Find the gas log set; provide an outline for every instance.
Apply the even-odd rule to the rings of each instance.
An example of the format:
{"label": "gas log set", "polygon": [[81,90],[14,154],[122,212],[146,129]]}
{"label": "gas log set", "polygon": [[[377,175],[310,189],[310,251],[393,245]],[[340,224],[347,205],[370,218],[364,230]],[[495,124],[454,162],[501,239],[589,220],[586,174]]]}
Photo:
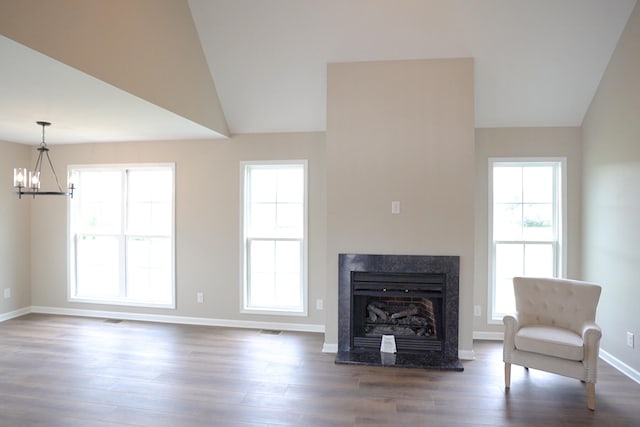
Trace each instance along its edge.
{"label": "gas log set", "polygon": [[420,308],[416,304],[402,305],[392,305],[385,301],[376,300],[370,302],[367,307],[368,316],[365,323],[365,336],[372,336],[388,335],[423,336],[432,336],[436,335],[436,324],[433,311],[433,303],[429,300],[425,300]]}

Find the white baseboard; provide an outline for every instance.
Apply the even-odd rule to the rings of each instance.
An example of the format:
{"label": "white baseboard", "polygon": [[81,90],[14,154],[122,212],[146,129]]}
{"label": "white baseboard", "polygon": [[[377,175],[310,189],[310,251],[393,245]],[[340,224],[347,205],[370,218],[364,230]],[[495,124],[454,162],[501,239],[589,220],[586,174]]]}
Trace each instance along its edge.
{"label": "white baseboard", "polygon": [[636,382],[640,384],[640,372],[634,369],[609,353],[601,348],[600,351],[599,357],[606,362],[622,373],[630,378]]}
{"label": "white baseboard", "polygon": [[327,353],[337,353],[338,351],[338,346],[337,344],[329,343],[325,342],[323,345],[322,352]]}
{"label": "white baseboard", "polygon": [[492,332],[478,331],[474,331],[473,334],[473,339],[476,340],[482,340],[503,341],[504,339],[504,333],[502,332]]}
{"label": "white baseboard", "polygon": [[325,325],[301,324],[274,322],[263,322],[221,319],[179,316],[166,315],[146,314],[127,312],[93,310],[60,308],[54,307],[32,306],[30,312],[37,313],[104,318],[141,321],[181,324],[226,327],[254,329],[266,329],[288,331],[304,332],[325,333]]}
{"label": "white baseboard", "polygon": [[1,322],[15,318],[27,314],[31,313],[31,309],[28,307],[25,308],[19,309],[11,312],[5,313],[0,314],[0,322]]}
{"label": "white baseboard", "polygon": [[460,360],[475,360],[475,353],[473,350],[459,349],[458,352],[458,356]]}

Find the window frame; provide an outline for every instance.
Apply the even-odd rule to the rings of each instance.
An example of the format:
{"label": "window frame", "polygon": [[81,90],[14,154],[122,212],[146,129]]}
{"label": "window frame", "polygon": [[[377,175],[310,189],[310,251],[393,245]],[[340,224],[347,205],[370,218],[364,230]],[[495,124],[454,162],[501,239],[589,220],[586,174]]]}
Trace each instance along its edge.
{"label": "window frame", "polygon": [[[308,316],[308,191],[308,161],[303,159],[297,160],[278,160],[240,161],[240,195],[239,206],[240,218],[240,287],[240,313],[247,314],[253,314],[287,316]],[[249,166],[260,166],[277,168],[293,165],[303,166],[303,216],[302,237],[254,237],[248,236],[248,200],[247,181]],[[301,292],[302,300],[300,310],[280,308],[259,308],[250,307],[248,303],[249,294],[248,259],[250,251],[250,244],[252,240],[295,241],[301,241]]]}
{"label": "window frame", "polygon": [[[566,277],[567,253],[567,226],[567,157],[489,157],[488,162],[488,226],[487,230],[488,244],[488,265],[487,320],[488,324],[502,324],[503,316],[508,313],[495,312],[496,283],[496,243],[531,244],[547,244],[551,242],[554,249],[554,256],[553,277]],[[493,184],[494,166],[500,164],[515,166],[539,166],[550,165],[556,168],[553,200],[556,207],[553,212],[555,223],[556,233],[556,239],[551,241],[531,240],[524,239],[520,240],[498,241],[494,240],[493,219]]]}
{"label": "window frame", "polygon": [[[169,303],[148,302],[131,299],[127,297],[98,297],[76,296],[77,278],[77,264],[75,260],[77,247],[75,226],[73,222],[75,214],[72,197],[67,200],[67,302],[138,307],[176,309],[176,253],[175,249],[176,213],[176,182],[175,163],[125,163],[103,164],[82,164],[70,165],[66,168],[68,174],[78,171],[118,171],[126,176],[128,170],[138,170],[167,169],[171,170],[171,229],[169,238],[170,252],[170,282],[171,294]],[[140,236],[157,237],[157,235],[127,233],[126,221],[128,200],[127,193],[127,184],[126,179],[122,181],[121,212],[121,231],[117,236],[118,240],[120,265],[118,273],[119,279],[118,288],[126,289],[127,266],[126,261],[127,236]],[[74,196],[79,197],[78,191]]]}

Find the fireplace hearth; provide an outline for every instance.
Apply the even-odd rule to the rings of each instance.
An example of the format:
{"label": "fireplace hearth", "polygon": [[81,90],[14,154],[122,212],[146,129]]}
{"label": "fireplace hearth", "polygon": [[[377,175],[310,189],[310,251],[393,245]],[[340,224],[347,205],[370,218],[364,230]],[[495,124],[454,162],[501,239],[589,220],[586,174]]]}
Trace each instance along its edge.
{"label": "fireplace hearth", "polygon": [[[402,367],[425,368],[462,371],[463,367],[458,358],[459,257],[452,256],[339,254],[339,339],[336,363]],[[383,335],[394,335],[397,351],[393,354],[380,352],[380,346]]]}

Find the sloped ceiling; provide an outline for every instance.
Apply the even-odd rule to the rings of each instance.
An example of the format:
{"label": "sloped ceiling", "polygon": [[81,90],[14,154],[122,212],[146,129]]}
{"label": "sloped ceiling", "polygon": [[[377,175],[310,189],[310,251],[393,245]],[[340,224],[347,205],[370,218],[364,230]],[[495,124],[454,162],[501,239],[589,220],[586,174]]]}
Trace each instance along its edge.
{"label": "sloped ceiling", "polygon": [[542,126],[579,126],[635,2],[631,0],[327,0],[320,1],[307,0],[189,0],[190,5],[206,55],[218,85],[219,93],[232,132],[325,130],[326,64],[332,62],[437,58],[471,57],[475,58],[475,106],[477,127]]}
{"label": "sloped ceiling", "polygon": [[[0,140],[37,144],[39,135],[35,120],[48,120],[55,123],[48,132],[48,142],[80,142],[155,139],[217,138],[232,133],[308,131],[323,131],[326,127],[326,64],[336,62],[435,58],[474,57],[476,127],[551,126],[579,126],[636,0],[187,0],[99,0],[88,2],[69,0],[0,0],[0,39],[0,99]],[[66,9],[84,5],[84,17]],[[206,68],[210,83],[196,70]],[[101,24],[92,28],[88,17]],[[136,23],[134,17],[147,17]]]}
{"label": "sloped ceiling", "polygon": [[[6,59],[4,93],[11,96],[12,104],[5,104],[0,115],[12,119],[15,133],[35,120],[45,120],[55,123],[49,132],[49,142],[68,139],[72,130],[79,141],[97,138],[101,140],[209,138],[227,135],[228,129],[211,74],[186,0],[102,0],[94,1],[62,0],[8,0],[0,3],[0,32],[6,37],[0,45]],[[29,109],[22,109],[31,117],[22,117],[16,107],[31,102]],[[29,48],[19,53],[18,43],[11,43],[10,39]]]}

